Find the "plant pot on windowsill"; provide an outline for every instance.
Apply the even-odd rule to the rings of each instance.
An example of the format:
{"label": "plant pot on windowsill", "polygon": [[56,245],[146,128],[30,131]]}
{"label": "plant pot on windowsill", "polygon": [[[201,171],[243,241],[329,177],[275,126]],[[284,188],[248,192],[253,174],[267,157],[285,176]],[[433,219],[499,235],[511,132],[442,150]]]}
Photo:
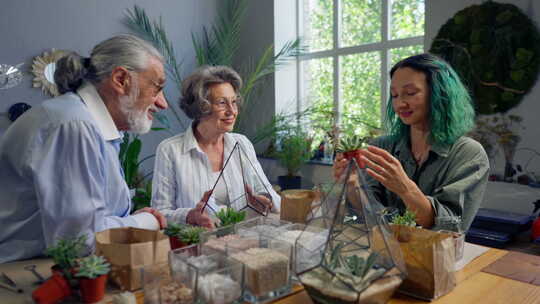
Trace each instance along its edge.
{"label": "plant pot on windowsill", "polygon": [[52,277],[47,280],[39,287],[33,291],[32,295],[32,299],[37,303],[56,303],[61,301],[71,295],[72,291],[68,281],[67,281],[65,277],[57,272],[54,272]]}
{"label": "plant pot on windowsill", "polygon": [[286,175],[284,176],[278,176],[278,183],[281,189],[281,190],[296,189],[301,189],[301,176],[294,176]]}

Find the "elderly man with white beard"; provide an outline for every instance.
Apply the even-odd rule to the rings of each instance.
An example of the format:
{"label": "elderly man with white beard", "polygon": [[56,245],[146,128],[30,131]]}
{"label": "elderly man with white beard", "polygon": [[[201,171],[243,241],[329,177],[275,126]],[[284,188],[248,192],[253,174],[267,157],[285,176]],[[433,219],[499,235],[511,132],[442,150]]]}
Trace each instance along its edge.
{"label": "elderly man with white beard", "polygon": [[95,232],[112,228],[128,226],[150,229],[157,229],[166,227],[166,220],[156,209],[144,208],[130,216],[131,201],[118,156],[123,131],[144,133],[150,130],[154,113],[168,106],[162,92],[165,81],[162,55],[149,43],[130,35],[119,35],[103,41],[94,47],[89,58],[84,58],[73,52],[58,61],[55,76],[55,81],[63,95],[45,101],[25,113],[10,126],[0,143],[0,263],[38,256],[59,239],[71,238],[86,234],[89,250],[93,248]]}

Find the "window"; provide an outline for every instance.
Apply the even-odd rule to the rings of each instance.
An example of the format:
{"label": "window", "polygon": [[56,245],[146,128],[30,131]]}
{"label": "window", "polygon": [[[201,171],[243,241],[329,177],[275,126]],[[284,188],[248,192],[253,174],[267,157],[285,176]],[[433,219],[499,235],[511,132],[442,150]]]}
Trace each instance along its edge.
{"label": "window", "polygon": [[377,128],[381,126],[382,109],[388,97],[389,85],[388,70],[399,60],[410,55],[423,52],[424,34],[424,0],[298,0],[299,24],[299,32],[307,46],[307,51],[299,59],[299,109],[309,109],[310,119],[317,142],[336,124],[343,132],[366,135],[371,127]]}

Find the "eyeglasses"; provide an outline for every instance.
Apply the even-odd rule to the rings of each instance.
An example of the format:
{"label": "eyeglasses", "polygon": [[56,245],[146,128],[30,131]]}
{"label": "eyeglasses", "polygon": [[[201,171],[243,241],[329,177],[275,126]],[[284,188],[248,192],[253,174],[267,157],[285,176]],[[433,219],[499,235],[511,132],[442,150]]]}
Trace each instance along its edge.
{"label": "eyeglasses", "polygon": [[242,98],[238,97],[236,99],[232,100],[228,100],[224,98],[218,99],[217,101],[213,101],[212,103],[218,110],[223,111],[227,109],[227,107],[229,107],[234,110],[235,110],[238,108],[238,104]]}

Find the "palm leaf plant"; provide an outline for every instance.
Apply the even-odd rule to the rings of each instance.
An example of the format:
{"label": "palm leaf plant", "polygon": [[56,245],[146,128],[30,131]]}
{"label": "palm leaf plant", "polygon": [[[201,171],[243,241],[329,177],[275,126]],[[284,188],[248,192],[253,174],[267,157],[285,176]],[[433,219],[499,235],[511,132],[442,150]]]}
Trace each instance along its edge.
{"label": "palm leaf plant", "polygon": [[[300,40],[296,40],[286,43],[274,56],[274,49],[272,45],[268,46],[262,56],[256,61],[249,59],[244,67],[234,67],[232,60],[238,49],[240,40],[241,25],[245,15],[248,1],[244,0],[230,0],[226,2],[226,6],[219,14],[215,23],[208,29],[204,26],[200,37],[192,32],[192,41],[196,56],[197,65],[221,65],[232,66],[241,73],[245,84],[240,93],[243,98],[243,111],[238,115],[235,127],[236,133],[242,126],[242,121],[256,106],[257,98],[252,99],[254,91],[268,75],[274,72],[277,68],[296,56],[304,49],[300,45]],[[180,69],[173,46],[166,33],[161,18],[157,21],[151,21],[142,8],[135,6],[133,10],[128,10],[124,22],[134,33],[151,42],[163,53],[167,63],[167,69],[180,91],[181,81]],[[170,107],[181,126],[185,128],[177,111],[174,107]]]}

